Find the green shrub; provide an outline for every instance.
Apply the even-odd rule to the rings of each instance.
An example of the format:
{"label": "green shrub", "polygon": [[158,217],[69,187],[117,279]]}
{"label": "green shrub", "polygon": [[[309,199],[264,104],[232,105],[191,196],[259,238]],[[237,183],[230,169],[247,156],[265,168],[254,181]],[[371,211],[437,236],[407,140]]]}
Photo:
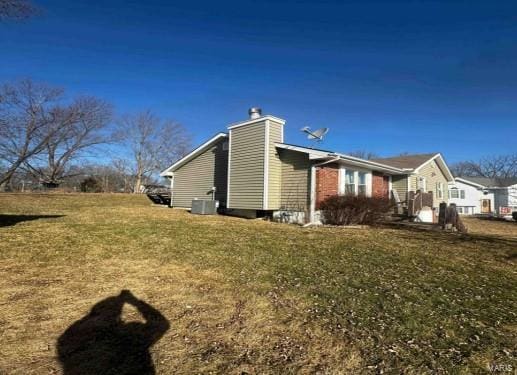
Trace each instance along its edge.
{"label": "green shrub", "polygon": [[359,224],[368,225],[373,225],[378,223],[383,220],[386,215],[393,206],[388,199],[372,197],[349,195],[336,195],[326,198],[320,205],[320,209],[322,213],[322,220],[324,224],[339,225],[355,225]]}

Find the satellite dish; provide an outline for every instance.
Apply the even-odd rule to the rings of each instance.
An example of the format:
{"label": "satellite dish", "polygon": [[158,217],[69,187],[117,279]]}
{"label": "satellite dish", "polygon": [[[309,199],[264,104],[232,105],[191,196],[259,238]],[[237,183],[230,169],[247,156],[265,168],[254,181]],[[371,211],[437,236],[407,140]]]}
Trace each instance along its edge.
{"label": "satellite dish", "polygon": [[299,130],[307,134],[307,138],[310,140],[316,140],[316,142],[320,142],[322,141],[324,136],[328,133],[329,129],[330,128],[321,128],[314,131],[310,130],[311,129],[307,126],[306,126]]}

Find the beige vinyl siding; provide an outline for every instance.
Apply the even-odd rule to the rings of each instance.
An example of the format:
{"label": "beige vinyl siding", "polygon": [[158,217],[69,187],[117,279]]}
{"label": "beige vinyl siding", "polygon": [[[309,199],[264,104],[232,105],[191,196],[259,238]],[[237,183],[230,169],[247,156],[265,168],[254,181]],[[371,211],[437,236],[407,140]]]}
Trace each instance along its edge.
{"label": "beige vinyl siding", "polygon": [[172,202],[172,206],[190,208],[192,199],[212,199],[211,188],[215,186],[216,190],[215,198],[224,206],[226,202],[226,194],[227,186],[226,182],[228,159],[228,151],[223,151],[223,144],[228,139],[222,139],[216,144],[212,146],[173,172],[174,174],[174,180]]}
{"label": "beige vinyl siding", "polygon": [[401,201],[403,202],[407,200],[408,182],[408,176],[406,175],[393,175],[392,178],[392,189],[396,191]]}
{"label": "beige vinyl siding", "polygon": [[252,209],[258,210],[263,209],[264,179],[265,128],[265,121],[260,122],[236,128],[230,130],[231,136],[230,172],[229,177],[229,208]]}
{"label": "beige vinyl siding", "polygon": [[281,180],[281,209],[301,211],[308,210],[310,203],[310,181],[311,163],[307,154],[290,150],[279,150],[279,154],[281,162],[282,179]]}
{"label": "beige vinyl siding", "polygon": [[269,123],[269,139],[268,143],[269,147],[268,164],[269,173],[268,184],[268,202],[267,209],[273,210],[280,208],[281,200],[281,189],[282,167],[278,152],[275,146],[275,143],[282,142],[282,124],[271,121]]}
{"label": "beige vinyl siding", "polygon": [[[434,159],[432,161],[423,166],[417,174],[411,176],[410,182],[411,184],[411,190],[416,191],[417,189],[417,177],[426,177],[427,192],[433,192],[433,204],[436,208],[441,201],[448,202],[448,182],[446,177],[444,173]],[[438,199],[437,194],[437,183],[442,181],[443,189],[443,197]]]}

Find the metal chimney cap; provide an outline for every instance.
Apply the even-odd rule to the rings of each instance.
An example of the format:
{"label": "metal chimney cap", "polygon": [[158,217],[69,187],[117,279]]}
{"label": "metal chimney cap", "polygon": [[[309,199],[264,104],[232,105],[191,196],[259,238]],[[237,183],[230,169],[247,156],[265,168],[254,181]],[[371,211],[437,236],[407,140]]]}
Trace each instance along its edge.
{"label": "metal chimney cap", "polygon": [[251,119],[255,119],[261,117],[262,113],[262,112],[261,108],[257,107],[251,107],[248,111],[250,118]]}

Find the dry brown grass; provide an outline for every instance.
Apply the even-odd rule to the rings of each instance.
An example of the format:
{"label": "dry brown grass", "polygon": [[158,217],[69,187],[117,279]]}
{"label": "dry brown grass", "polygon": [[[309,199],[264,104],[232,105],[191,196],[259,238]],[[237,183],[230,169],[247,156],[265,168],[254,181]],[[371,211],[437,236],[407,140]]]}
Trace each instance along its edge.
{"label": "dry brown grass", "polygon": [[[145,257],[145,247],[125,241],[132,227],[150,219],[192,220],[186,212],[165,210],[150,206],[140,197],[114,197],[115,205],[111,207],[108,196],[95,196],[106,204],[94,207],[87,205],[58,210],[62,218],[47,218],[19,223],[12,227],[3,227],[0,267],[4,276],[0,280],[0,328],[2,340],[0,351],[0,373],[19,374],[60,373],[60,366],[56,358],[56,341],[69,325],[88,313],[91,307],[101,299],[118,294],[123,289],[127,289],[159,310],[171,322],[171,330],[151,349],[157,373],[250,373],[278,372],[294,367],[309,373],[325,365],[352,371],[360,367],[358,351],[330,334],[317,325],[292,318],[305,309],[303,301],[286,297],[279,302],[269,294],[259,295],[232,285],[222,273],[212,269],[201,269],[191,265]],[[29,197],[29,202],[19,204],[14,202],[14,196],[0,197],[3,209],[11,212],[37,214],[55,211],[53,206],[68,205],[83,196],[42,196]],[[208,219],[205,224],[218,227],[225,222],[241,222],[235,218]],[[145,235],[160,244],[164,241],[158,232]],[[87,230],[87,225],[95,225],[101,233],[94,234]],[[183,242],[185,252],[196,243]],[[125,255],[127,251],[134,251],[137,259]],[[128,318],[138,319],[133,312]],[[74,229],[82,227],[79,235]],[[110,235],[101,240],[108,230]]]}
{"label": "dry brown grass", "polygon": [[506,221],[486,218],[478,218],[474,217],[462,216],[461,218],[462,220],[468,228],[469,233],[481,235],[488,235],[503,236],[509,238],[517,238],[517,223],[513,221]]}
{"label": "dry brown grass", "polygon": [[[515,270],[516,242],[503,238],[447,235],[387,229],[350,230],[335,228],[304,229],[293,226],[225,217],[199,217],[181,211],[151,207],[144,197],[117,195],[5,195],[0,198],[0,216],[0,251],[0,336],[0,373],[19,374],[60,373],[60,364],[56,357],[56,340],[73,323],[87,314],[94,303],[127,289],[156,308],[169,320],[171,327],[151,350],[157,373],[337,373],[352,374],[378,371],[415,373],[456,371],[466,373],[479,370],[494,362],[509,363],[514,360],[517,334],[515,322],[517,276]],[[140,320],[134,310],[125,309],[124,320]],[[37,218],[23,215],[63,215]]]}

